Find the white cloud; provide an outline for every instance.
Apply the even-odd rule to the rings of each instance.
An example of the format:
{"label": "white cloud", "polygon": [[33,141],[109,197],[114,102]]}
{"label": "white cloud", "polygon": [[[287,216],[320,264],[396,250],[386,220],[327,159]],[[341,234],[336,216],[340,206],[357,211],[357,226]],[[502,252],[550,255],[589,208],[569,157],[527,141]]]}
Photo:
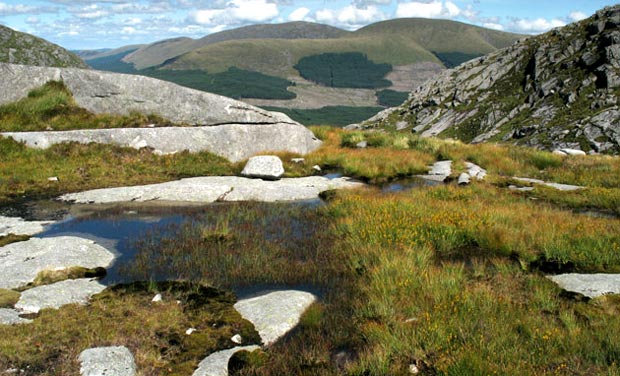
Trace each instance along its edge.
{"label": "white cloud", "polygon": [[588,17],[586,14],[580,11],[575,11],[570,13],[568,18],[573,22],[580,21]]}
{"label": "white cloud", "polygon": [[537,33],[545,32],[553,28],[564,26],[566,25],[566,22],[556,18],[549,20],[542,18],[538,18],[533,20],[525,19],[512,19],[508,26],[509,29],[518,32],[534,34]]}
{"label": "white cloud", "polygon": [[386,19],[385,14],[376,6],[369,5],[364,8],[359,8],[353,5],[350,5],[343,8],[334,10],[330,9],[322,9],[315,12],[315,19],[317,22],[330,24],[347,28],[355,28],[374,22]]}
{"label": "white cloud", "polygon": [[414,2],[403,2],[398,4],[396,11],[396,17],[400,18],[411,17],[436,18],[440,16],[442,12],[443,8],[443,3],[440,1],[434,1],[430,3]]}
{"label": "white cloud", "polygon": [[198,24],[207,25],[215,25],[223,24],[236,25],[246,23],[254,23],[266,22],[276,18],[279,14],[277,4],[268,2],[265,0],[232,0],[227,3],[225,8],[219,9],[209,9],[197,10],[191,14],[191,19]]}
{"label": "white cloud", "polygon": [[38,17],[32,16],[30,16],[26,18],[26,23],[31,25],[35,25],[40,23],[40,19]]}
{"label": "white cloud", "polygon": [[481,25],[486,28],[495,30],[502,31],[504,30],[504,26],[498,23],[486,22]]}
{"label": "white cloud", "polygon": [[298,21],[309,20],[308,16],[310,13],[310,9],[309,9],[305,7],[301,7],[296,9],[292,12],[289,14],[288,19],[290,21]]}
{"label": "white cloud", "polygon": [[[463,12],[456,4],[451,1],[440,1],[434,0],[429,2],[411,1],[413,2],[403,2],[399,3],[396,9],[395,16],[399,18],[415,17],[428,18],[448,18],[450,19],[455,18],[463,14]],[[468,7],[467,15],[472,16],[476,14]]]}

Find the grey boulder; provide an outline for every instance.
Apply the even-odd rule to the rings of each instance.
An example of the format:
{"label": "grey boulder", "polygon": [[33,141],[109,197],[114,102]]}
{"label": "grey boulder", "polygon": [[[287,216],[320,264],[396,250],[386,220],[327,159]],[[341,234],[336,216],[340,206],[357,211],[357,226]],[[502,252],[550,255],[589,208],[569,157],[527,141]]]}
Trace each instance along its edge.
{"label": "grey boulder", "polygon": [[260,178],[268,180],[278,180],[285,172],[281,159],[276,156],[256,156],[249,159],[241,173],[241,175],[247,177]]}
{"label": "grey boulder", "polygon": [[27,241],[12,243],[0,248],[0,276],[0,288],[12,289],[22,287],[33,281],[39,272],[46,270],[54,270],[65,269],[72,266],[80,266],[88,268],[107,267],[111,264],[115,257],[113,253],[89,240],[77,237],[62,236],[51,238],[33,238]]}
{"label": "grey boulder", "polygon": [[81,364],[80,371],[80,376],[132,376],[136,375],[136,367],[133,355],[126,347],[118,346],[106,347],[93,348],[85,350],[80,354],[79,359]]}
{"label": "grey boulder", "polygon": [[50,308],[57,309],[68,304],[86,304],[90,297],[103,291],[107,287],[95,280],[89,279],[77,279],[73,280],[67,280],[48,285],[36,287],[22,292],[21,296],[15,307],[19,311],[25,313],[37,313],[42,309]]}
{"label": "grey boulder", "polygon": [[9,132],[1,134],[23,142],[32,147],[45,148],[57,143],[72,141],[83,143],[110,143],[135,148],[150,147],[161,153],[173,153],[185,150],[193,151],[208,151],[236,162],[266,150],[280,150],[303,154],[311,152],[321,144],[308,129],[281,113],[267,111],[233,99],[184,87],[168,82],[147,77],[73,68],[59,68],[37,67],[0,63],[0,104],[12,102],[27,96],[28,92],[52,80],[62,81],[72,93],[77,105],[97,114],[106,113],[125,115],[133,113],[154,114],[177,124],[191,126],[183,127],[84,130],[60,132]]}

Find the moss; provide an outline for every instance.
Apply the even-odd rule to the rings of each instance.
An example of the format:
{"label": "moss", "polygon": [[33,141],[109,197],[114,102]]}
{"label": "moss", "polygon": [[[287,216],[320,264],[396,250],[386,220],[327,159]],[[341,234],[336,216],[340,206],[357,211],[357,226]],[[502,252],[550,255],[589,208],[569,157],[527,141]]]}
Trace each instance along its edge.
{"label": "moss", "polygon": [[0,288],[0,308],[11,308],[18,302],[21,295],[19,292],[13,290],[5,289]]}
{"label": "moss", "polygon": [[93,268],[88,268],[77,266],[72,267],[60,270],[46,270],[39,272],[32,283],[28,284],[28,288],[44,285],[47,285],[70,279],[89,278],[100,278],[106,276],[106,269],[101,267]]}
{"label": "moss", "polygon": [[0,236],[0,247],[2,247],[9,244],[21,241],[25,241],[31,238],[27,235],[19,235],[9,234],[5,236]]}

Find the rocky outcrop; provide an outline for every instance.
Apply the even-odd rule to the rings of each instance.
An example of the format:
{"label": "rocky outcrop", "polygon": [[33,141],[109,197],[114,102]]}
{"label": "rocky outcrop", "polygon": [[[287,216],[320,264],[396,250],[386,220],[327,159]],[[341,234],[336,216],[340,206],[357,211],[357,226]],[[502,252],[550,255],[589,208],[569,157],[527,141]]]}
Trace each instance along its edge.
{"label": "rocky outcrop", "polygon": [[12,102],[24,97],[33,89],[53,80],[60,81],[70,90],[77,105],[93,113],[107,113],[125,115],[135,112],[157,115],[176,124],[190,126],[211,126],[207,129],[194,129],[190,127],[90,130],[55,132],[8,133],[2,134],[26,142],[29,146],[46,147],[55,143],[67,141],[112,143],[139,148],[150,147],[165,153],[187,150],[193,151],[207,150],[236,161],[265,150],[279,150],[305,154],[317,148],[321,144],[308,129],[293,121],[284,114],[266,111],[232,99],[183,87],[168,82],[146,77],[79,69],[35,67],[0,63],[0,104]]}
{"label": "rocky outcrop", "polygon": [[616,101],[620,95],[620,6],[605,8],[586,20],[553,30],[545,34],[520,41],[509,47],[463,64],[452,70],[445,71],[415,90],[402,106],[384,111],[363,123],[361,127],[395,127],[398,122],[406,121],[410,129],[425,136],[455,137],[467,142],[501,141],[538,147],[551,150],[563,148],[597,152],[620,153],[620,109]]}
{"label": "rocky outcrop", "polygon": [[31,35],[19,32],[4,26],[0,25],[0,62],[40,66],[65,67],[73,67],[86,68],[87,66],[78,56],[57,45]]}
{"label": "rocky outcrop", "polygon": [[19,316],[21,314],[17,310],[5,308],[0,308],[0,325],[7,325],[24,324],[31,323],[33,320],[23,318]]}
{"label": "rocky outcrop", "polygon": [[353,188],[365,186],[364,184],[348,178],[329,179],[321,176],[299,178],[287,178],[276,181],[268,181],[239,177],[204,177],[190,178],[165,183],[139,186],[99,189],[78,193],[66,194],[60,197],[60,200],[86,204],[93,203],[136,202],[159,201],[196,202],[207,203],[219,201],[260,201],[265,202],[301,200],[318,198],[321,192],[332,189]]}

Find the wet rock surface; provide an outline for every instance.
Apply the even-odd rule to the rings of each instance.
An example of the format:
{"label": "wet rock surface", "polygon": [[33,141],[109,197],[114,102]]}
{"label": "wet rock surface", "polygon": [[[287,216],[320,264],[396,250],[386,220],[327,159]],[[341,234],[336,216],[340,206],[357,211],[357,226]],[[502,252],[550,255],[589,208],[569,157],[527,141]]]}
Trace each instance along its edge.
{"label": "wet rock surface", "polygon": [[34,235],[41,232],[45,229],[45,226],[53,223],[53,221],[27,221],[21,218],[17,217],[6,217],[0,215],[0,236],[5,236],[10,234],[17,235]]}

